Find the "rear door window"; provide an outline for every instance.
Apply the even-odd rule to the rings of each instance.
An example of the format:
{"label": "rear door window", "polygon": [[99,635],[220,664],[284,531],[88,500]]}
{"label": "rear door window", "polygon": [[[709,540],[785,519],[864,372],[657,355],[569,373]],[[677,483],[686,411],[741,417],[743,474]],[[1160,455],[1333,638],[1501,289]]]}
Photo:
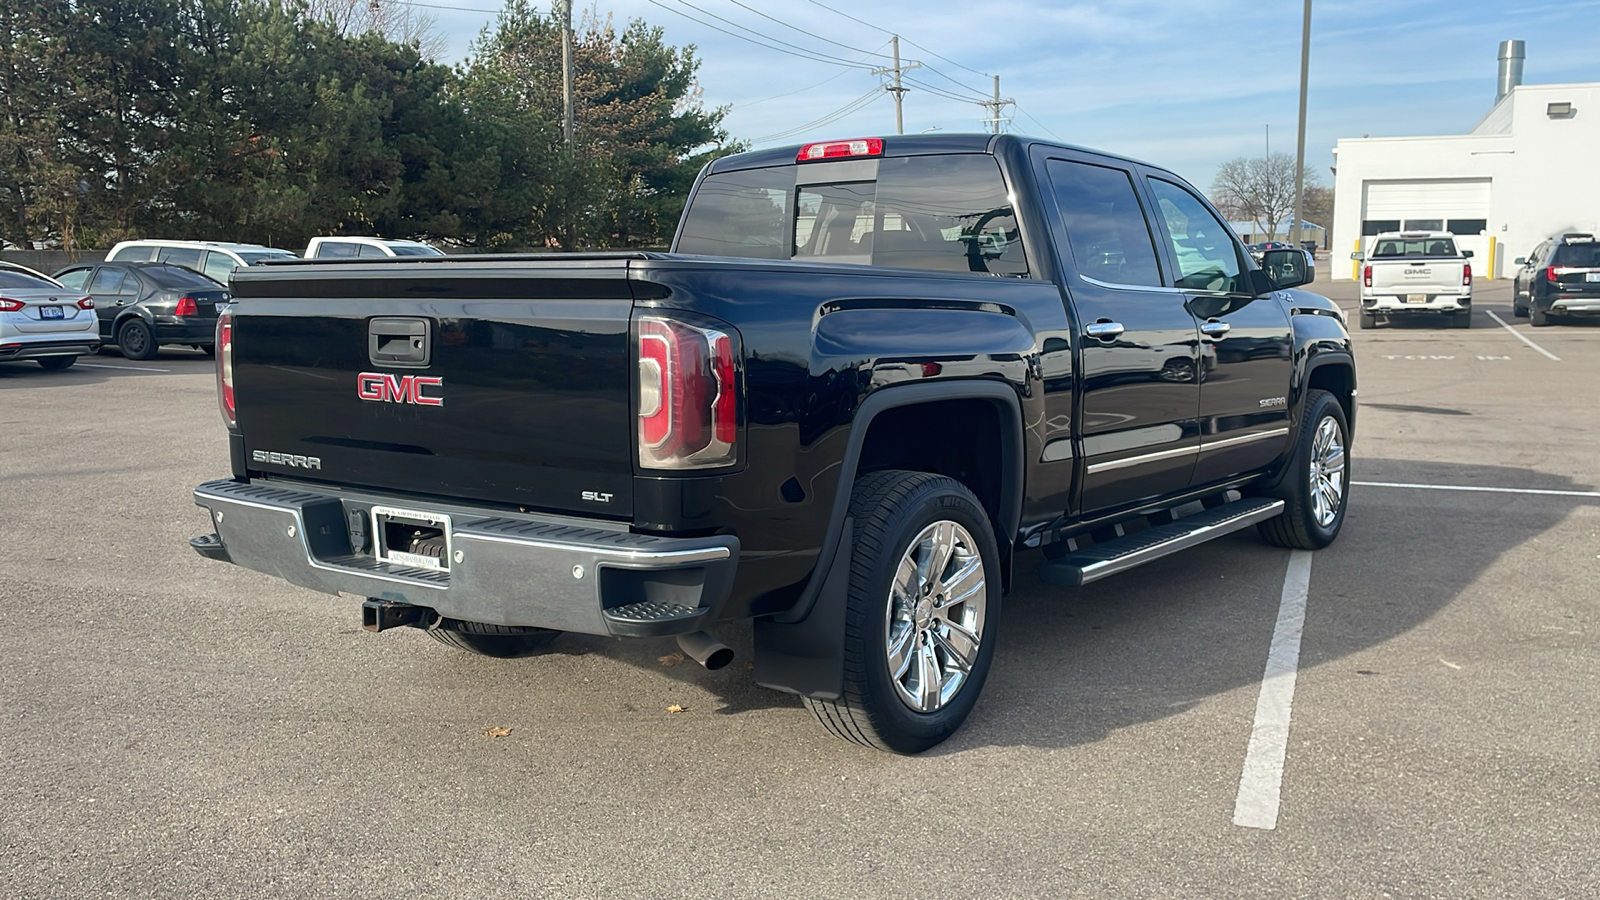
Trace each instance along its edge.
{"label": "rear door window", "polygon": [[204,275],[221,284],[227,284],[229,278],[237,263],[230,257],[223,253],[215,251],[208,251],[201,270]]}
{"label": "rear door window", "polygon": [[316,258],[351,258],[356,256],[357,245],[351,242],[337,241],[324,241],[317,246]]}
{"label": "rear door window", "polygon": [[[121,269],[103,267],[97,271],[90,285],[89,293],[96,295],[112,295],[123,293],[125,274]],[[127,293],[133,293],[130,289]]]}
{"label": "rear door window", "polygon": [[1075,263],[1079,275],[1107,283],[1161,287],[1162,281],[1151,233],[1128,172],[1103,166],[1060,160],[1048,160],[1047,168]]}
{"label": "rear door window", "polygon": [[389,256],[382,248],[367,244],[359,244],[357,247],[357,256],[361,258],[388,258]]}
{"label": "rear door window", "polygon": [[157,256],[159,261],[196,270],[200,270],[202,250],[195,248],[168,248],[161,249]]}
{"label": "rear door window", "polygon": [[115,256],[115,261],[122,262],[140,262],[154,260],[159,248],[152,245],[137,245],[122,249]]}

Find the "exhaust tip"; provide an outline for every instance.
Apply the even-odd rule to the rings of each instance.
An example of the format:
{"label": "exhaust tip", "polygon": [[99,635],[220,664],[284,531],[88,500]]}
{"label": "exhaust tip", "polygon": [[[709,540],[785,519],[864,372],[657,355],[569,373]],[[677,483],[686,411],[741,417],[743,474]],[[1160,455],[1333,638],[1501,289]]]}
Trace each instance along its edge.
{"label": "exhaust tip", "polygon": [[683,652],[708,670],[714,671],[726,667],[734,658],[734,651],[705,632],[701,631],[677,636],[677,644]]}

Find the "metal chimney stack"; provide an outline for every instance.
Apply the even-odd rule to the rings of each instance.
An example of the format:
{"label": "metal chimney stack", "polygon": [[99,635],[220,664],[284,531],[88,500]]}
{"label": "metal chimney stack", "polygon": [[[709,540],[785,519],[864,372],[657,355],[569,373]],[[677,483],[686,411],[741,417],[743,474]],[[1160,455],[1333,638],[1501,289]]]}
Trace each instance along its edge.
{"label": "metal chimney stack", "polygon": [[1498,74],[1496,104],[1518,86],[1522,85],[1525,56],[1525,42],[1521,40],[1504,40],[1499,44],[1498,59]]}

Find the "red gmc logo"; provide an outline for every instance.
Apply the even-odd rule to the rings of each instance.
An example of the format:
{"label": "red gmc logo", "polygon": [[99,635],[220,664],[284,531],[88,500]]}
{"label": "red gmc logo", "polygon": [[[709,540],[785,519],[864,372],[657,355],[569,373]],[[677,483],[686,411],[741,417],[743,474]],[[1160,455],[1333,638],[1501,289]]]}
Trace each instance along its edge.
{"label": "red gmc logo", "polygon": [[442,386],[442,378],[434,376],[400,376],[384,373],[363,372],[358,375],[358,396],[365,401],[404,403],[442,408],[445,398],[434,396],[423,395],[424,388]]}

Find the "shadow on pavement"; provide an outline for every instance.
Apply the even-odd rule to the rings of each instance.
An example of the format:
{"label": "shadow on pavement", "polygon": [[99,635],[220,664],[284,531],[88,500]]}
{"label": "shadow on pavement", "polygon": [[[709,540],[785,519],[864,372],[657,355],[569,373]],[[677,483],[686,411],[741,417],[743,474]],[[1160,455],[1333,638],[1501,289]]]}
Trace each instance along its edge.
{"label": "shadow on pavement", "polygon": [[[1259,683],[1277,615],[1288,551],[1267,546],[1246,530],[1075,591],[1046,586],[1034,574],[1042,556],[1031,551],[1018,556],[1014,591],[1007,597],[996,660],[982,700],[964,729],[934,755],[989,745],[1070,746],[1097,742],[1118,729],[1182,713],[1211,697]],[[1337,604],[1336,629],[1311,627],[1329,616],[1310,616],[1302,650],[1302,668],[1325,664],[1406,633],[1434,617],[1503,555],[1561,522],[1576,506],[1600,504],[1600,499],[1524,495],[1511,509],[1506,496],[1356,487],[1340,541],[1317,554],[1323,572],[1350,568],[1362,573],[1360,580],[1330,581],[1313,565],[1311,610]],[[749,677],[750,627],[743,624],[714,629],[738,654],[734,664],[719,672],[706,672],[690,661],[666,668],[656,659],[677,649],[672,641],[621,641],[568,635],[556,643],[554,653],[598,654],[695,685],[716,695],[720,714],[801,705],[797,697],[756,687]],[[1357,459],[1356,480],[1371,472],[1406,473],[1407,481],[1581,491],[1591,489],[1568,479],[1515,468]],[[1456,510],[1465,502],[1494,510],[1494,527]],[[538,661],[532,660],[525,678],[536,685]]]}

